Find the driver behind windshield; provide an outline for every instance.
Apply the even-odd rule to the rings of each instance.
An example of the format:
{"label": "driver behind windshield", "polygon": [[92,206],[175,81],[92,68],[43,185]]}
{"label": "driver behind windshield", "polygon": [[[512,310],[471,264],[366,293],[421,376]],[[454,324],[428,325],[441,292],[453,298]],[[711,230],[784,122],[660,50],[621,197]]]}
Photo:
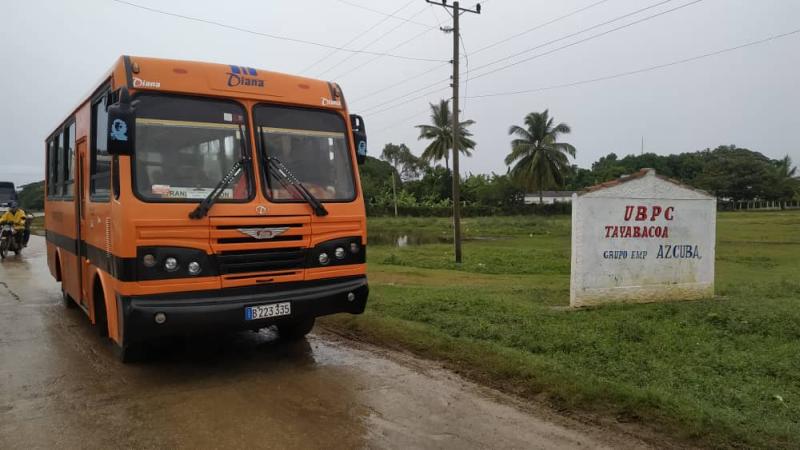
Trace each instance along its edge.
{"label": "driver behind windshield", "polygon": [[29,239],[30,233],[26,226],[26,214],[23,210],[19,208],[16,201],[11,201],[9,208],[0,218],[0,224],[8,222],[11,223],[18,236],[22,236],[22,240],[21,240],[23,247],[26,247]]}

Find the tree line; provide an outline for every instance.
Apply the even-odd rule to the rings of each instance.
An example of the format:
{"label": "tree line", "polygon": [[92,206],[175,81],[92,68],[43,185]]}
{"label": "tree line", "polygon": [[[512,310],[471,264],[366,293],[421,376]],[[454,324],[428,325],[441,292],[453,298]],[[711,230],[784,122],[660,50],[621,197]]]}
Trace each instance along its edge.
{"label": "tree line", "polygon": [[[575,147],[559,139],[572,130],[566,123],[555,123],[549,111],[529,113],[523,120],[524,126],[510,125],[509,151],[504,161],[507,167],[506,173],[469,174],[461,180],[460,188],[465,215],[479,215],[569,212],[568,204],[542,205],[542,192],[546,190],[563,190],[576,191],[635,172],[643,168],[654,168],[660,174],[709,192],[731,206],[743,201],[766,201],[783,202],[800,200],[800,178],[789,156],[775,161],[756,151],[725,144],[716,148],[663,156],[651,153],[618,157],[614,152],[602,157],[587,170],[569,162],[576,154]],[[361,170],[362,184],[369,212],[374,215],[448,215],[451,207],[452,179],[448,161],[448,151],[452,146],[451,115],[448,102],[443,100],[438,104],[431,104],[430,124],[417,125],[420,139],[429,142],[419,158],[404,144],[386,143],[378,159],[370,157]],[[464,156],[471,157],[476,145],[468,128],[474,121],[468,120],[459,123],[459,149]],[[525,194],[539,192],[539,205],[524,205]]]}

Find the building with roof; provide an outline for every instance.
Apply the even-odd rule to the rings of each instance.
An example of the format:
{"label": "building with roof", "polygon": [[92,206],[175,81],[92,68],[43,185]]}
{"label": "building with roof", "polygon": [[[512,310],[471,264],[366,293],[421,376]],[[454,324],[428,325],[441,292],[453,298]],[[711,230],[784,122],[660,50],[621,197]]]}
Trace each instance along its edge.
{"label": "building with roof", "polygon": [[524,197],[524,202],[526,205],[535,204],[571,203],[573,195],[576,191],[543,191],[541,194],[541,203],[540,200],[540,192],[526,193]]}

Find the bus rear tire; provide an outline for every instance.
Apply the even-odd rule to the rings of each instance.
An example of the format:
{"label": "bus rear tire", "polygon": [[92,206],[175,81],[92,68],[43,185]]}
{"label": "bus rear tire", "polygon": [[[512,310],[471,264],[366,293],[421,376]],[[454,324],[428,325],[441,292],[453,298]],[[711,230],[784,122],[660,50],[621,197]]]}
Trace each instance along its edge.
{"label": "bus rear tire", "polygon": [[301,340],[313,329],[315,322],[315,317],[312,316],[293,320],[289,322],[282,323],[277,325],[279,337],[284,340],[291,341]]}

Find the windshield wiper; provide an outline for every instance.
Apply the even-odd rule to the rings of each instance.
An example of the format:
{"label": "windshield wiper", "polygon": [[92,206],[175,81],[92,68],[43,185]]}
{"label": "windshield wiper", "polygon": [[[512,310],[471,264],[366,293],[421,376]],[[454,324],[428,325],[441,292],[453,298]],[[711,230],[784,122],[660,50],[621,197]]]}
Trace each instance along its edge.
{"label": "windshield wiper", "polygon": [[244,133],[244,130],[241,124],[239,124],[239,129],[242,140],[243,158],[236,162],[215,187],[201,203],[189,214],[189,218],[194,219],[200,219],[206,216],[211,208],[227,187],[244,168],[246,163],[250,161],[250,156],[247,146],[247,139]]}
{"label": "windshield wiper", "polygon": [[262,161],[267,161],[263,169],[267,178],[271,175],[279,181],[288,191],[290,186],[295,189],[300,195],[311,207],[316,216],[327,216],[328,212],[322,203],[302,184],[285,164],[277,158],[266,155],[266,148],[263,133],[259,132],[259,140],[261,145]]}
{"label": "windshield wiper", "polygon": [[244,158],[234,163],[234,164],[229,171],[220,181],[217,185],[208,195],[188,216],[192,219],[200,219],[207,215],[210,209],[228,186],[233,180],[243,169],[245,163],[250,160]]}
{"label": "windshield wiper", "polygon": [[266,156],[268,168],[268,172],[282,184],[288,190],[289,187],[294,188],[306,202],[310,205],[317,216],[326,216],[328,212],[322,203],[301,183],[282,161],[274,157]]}

